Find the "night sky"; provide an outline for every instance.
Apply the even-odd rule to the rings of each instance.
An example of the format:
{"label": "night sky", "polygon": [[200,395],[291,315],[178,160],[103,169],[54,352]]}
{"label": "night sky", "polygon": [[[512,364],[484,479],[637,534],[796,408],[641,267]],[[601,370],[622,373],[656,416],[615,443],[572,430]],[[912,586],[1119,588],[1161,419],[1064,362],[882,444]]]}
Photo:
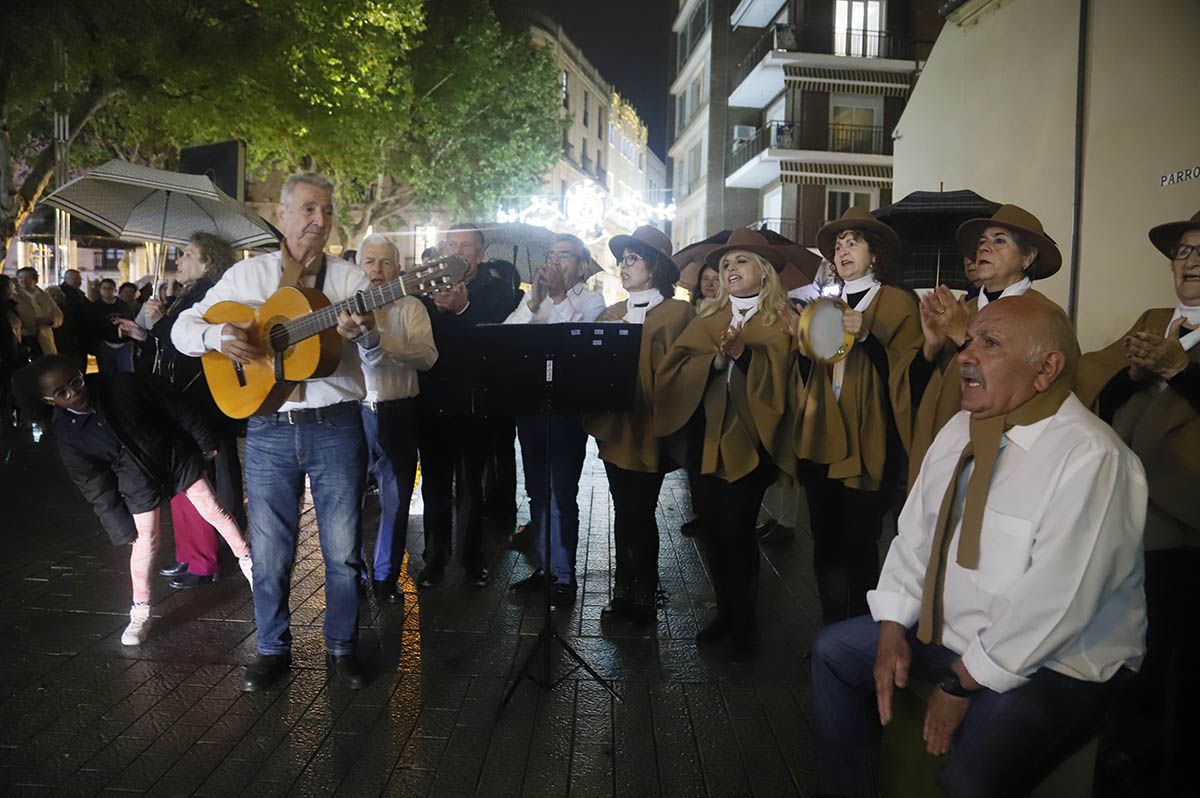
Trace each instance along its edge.
{"label": "night sky", "polygon": [[561,22],[569,37],[618,92],[635,106],[648,127],[650,147],[665,160],[669,67],[670,27],[678,0],[510,0],[511,5],[541,12]]}

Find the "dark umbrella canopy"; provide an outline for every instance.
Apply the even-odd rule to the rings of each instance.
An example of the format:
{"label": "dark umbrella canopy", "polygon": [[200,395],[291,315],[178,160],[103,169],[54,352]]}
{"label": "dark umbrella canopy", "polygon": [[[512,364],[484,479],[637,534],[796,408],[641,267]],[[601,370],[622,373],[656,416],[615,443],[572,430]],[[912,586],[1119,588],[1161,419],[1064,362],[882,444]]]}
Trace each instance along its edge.
{"label": "dark umbrella canopy", "polygon": [[962,267],[962,257],[956,241],[956,231],[962,223],[972,218],[991,217],[1001,206],[969,190],[943,192],[917,191],[894,203],[875,210],[873,215],[893,228],[901,238],[909,255],[899,281],[910,288],[932,288],[941,283],[960,291],[969,288]]}

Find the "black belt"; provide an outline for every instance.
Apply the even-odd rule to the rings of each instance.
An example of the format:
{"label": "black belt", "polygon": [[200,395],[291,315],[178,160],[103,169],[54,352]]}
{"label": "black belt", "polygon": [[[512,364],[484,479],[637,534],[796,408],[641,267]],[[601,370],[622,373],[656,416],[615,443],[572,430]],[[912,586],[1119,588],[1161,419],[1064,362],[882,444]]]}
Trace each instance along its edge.
{"label": "black belt", "polygon": [[394,406],[410,405],[415,404],[418,397],[414,396],[378,401],[373,401],[363,400],[360,406],[373,412],[377,412],[379,408],[386,408]]}
{"label": "black belt", "polygon": [[346,401],[325,407],[296,409],[267,415],[266,418],[276,423],[289,424],[320,423],[328,419],[359,413],[360,403],[356,401]]}

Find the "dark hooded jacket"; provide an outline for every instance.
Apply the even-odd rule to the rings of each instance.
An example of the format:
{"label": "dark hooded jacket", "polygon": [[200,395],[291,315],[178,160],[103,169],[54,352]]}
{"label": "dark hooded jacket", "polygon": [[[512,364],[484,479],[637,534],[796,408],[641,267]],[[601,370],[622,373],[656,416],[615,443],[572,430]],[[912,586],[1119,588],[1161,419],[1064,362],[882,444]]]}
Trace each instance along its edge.
{"label": "dark hooded jacket", "polygon": [[64,466],[86,500],[90,502],[114,546],[133,541],[137,536],[132,515],[149,511],[195,483],[205,472],[204,454],[217,449],[216,437],[195,411],[164,380],[135,374],[120,373],[109,375],[91,375],[86,378],[93,413],[82,415],[55,407],[50,425]]}

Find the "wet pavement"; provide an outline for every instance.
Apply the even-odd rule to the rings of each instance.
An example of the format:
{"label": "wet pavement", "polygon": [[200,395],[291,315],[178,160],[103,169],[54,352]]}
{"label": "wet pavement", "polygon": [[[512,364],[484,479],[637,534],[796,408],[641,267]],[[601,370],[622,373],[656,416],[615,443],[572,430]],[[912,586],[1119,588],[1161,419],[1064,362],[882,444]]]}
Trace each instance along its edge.
{"label": "wet pavement", "polygon": [[[813,777],[806,655],[820,617],[811,571],[811,540],[802,533],[792,542],[765,545],[760,596],[761,653],[753,663],[733,664],[721,653],[698,652],[693,639],[713,607],[712,590],[694,541],[679,534],[690,498],[682,471],[667,477],[659,504],[662,587],[668,595],[655,629],[643,632],[623,624],[601,624],[612,568],[612,513],[602,465],[591,446],[581,485],[580,595],[574,609],[553,612],[556,628],[616,688],[619,702],[579,671],[548,692],[526,680],[499,719],[496,711],[506,687],[535,641],[544,617],[540,599],[514,597],[505,587],[529,571],[521,553],[504,546],[507,530],[492,529],[492,582],[486,589],[469,585],[456,565],[442,586],[418,592],[406,576],[404,606],[361,605],[359,653],[372,671],[368,687],[356,693],[326,678],[322,644],[323,571],[311,508],[307,508],[293,581],[293,668],[281,684],[259,695],[239,692],[242,669],[255,655],[251,593],[230,559],[218,584],[178,592],[156,579],[151,639],[137,649],[120,645],[130,599],[127,552],[111,546],[46,444],[0,438],[3,558],[0,574],[0,787],[14,795],[125,793],[210,796],[297,794],[429,796],[653,796],[808,795]],[[413,515],[410,538],[420,551],[420,513]],[[167,533],[159,564],[173,563],[171,537]]]}

